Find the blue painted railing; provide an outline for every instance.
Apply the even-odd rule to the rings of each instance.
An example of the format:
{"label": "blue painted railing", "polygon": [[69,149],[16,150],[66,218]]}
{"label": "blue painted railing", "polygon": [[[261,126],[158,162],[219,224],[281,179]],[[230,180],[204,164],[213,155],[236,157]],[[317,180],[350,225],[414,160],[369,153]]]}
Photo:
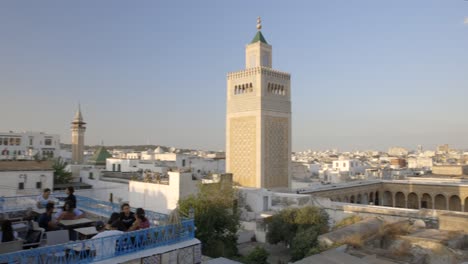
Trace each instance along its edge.
{"label": "blue painted railing", "polygon": [[193,219],[183,220],[180,225],[173,225],[159,226],[150,228],[102,238],[70,242],[69,243],[26,250],[0,255],[0,263],[36,264],[55,263],[89,263],[93,262],[130,254],[143,250],[174,244],[194,238],[194,232],[195,228]]}
{"label": "blue painted railing", "polygon": [[[78,208],[90,213],[109,218],[113,212],[120,212],[120,206],[119,204],[98,200],[84,196],[76,195]],[[0,197],[0,214],[5,213],[11,213],[15,212],[26,211],[36,207],[36,201],[37,195],[30,195],[26,196]],[[166,214],[159,213],[148,210],[145,210],[146,217],[150,220],[151,226],[164,224],[168,217]],[[52,199],[59,198],[63,198],[67,195],[63,193],[54,193]],[[135,208],[131,208],[132,211],[135,211]]]}
{"label": "blue painted railing", "polygon": [[[94,199],[87,197],[77,195],[77,207],[87,212],[93,213],[100,216],[109,217],[114,212],[120,212],[120,204],[111,203],[107,201],[102,201]],[[159,225],[165,223],[168,217],[166,214],[164,214],[148,210],[145,210],[145,214],[148,219],[152,225]],[[131,208],[132,211],[135,211],[135,208]]]}

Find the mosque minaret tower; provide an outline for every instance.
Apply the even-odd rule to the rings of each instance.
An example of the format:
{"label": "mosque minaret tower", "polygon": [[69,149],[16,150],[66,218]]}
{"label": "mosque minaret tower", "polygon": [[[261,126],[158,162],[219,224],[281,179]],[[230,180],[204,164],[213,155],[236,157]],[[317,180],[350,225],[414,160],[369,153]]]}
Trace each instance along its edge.
{"label": "mosque minaret tower", "polygon": [[227,106],[226,129],[226,171],[232,173],[234,181],[241,186],[248,187],[274,189],[289,188],[290,184],[291,158],[291,97],[290,74],[272,69],[272,46],[268,44],[261,31],[262,25],[259,17],[257,23],[257,33],[251,42],[246,46],[245,55],[245,70],[229,73],[227,77]]}
{"label": "mosque minaret tower", "polygon": [[74,118],[71,124],[72,136],[72,164],[82,164],[83,162],[84,144],[84,134],[86,129],[85,125],[87,124],[83,121],[83,119],[81,111],[81,107],[79,106]]}

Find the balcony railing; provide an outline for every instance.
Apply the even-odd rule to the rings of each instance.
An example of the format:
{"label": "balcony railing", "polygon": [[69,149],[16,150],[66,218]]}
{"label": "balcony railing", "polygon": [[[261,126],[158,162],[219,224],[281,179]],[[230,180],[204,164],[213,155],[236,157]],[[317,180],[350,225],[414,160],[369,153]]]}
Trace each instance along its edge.
{"label": "balcony railing", "polygon": [[[76,195],[78,208],[90,213],[109,218],[113,212],[120,212],[120,204],[103,201],[83,196]],[[28,195],[28,196],[0,197],[0,214],[18,212],[31,210],[37,206],[36,200],[37,196]],[[168,215],[147,210],[145,210],[146,217],[149,219],[151,224],[158,225],[165,223]],[[65,197],[65,193],[55,193],[51,200],[56,200]],[[136,208],[131,208],[133,212]]]}
{"label": "balcony railing", "polygon": [[48,263],[89,263],[113,258],[134,253],[143,250],[174,244],[194,238],[194,221],[192,219],[182,221],[180,225],[174,225],[158,226],[150,228],[107,237],[79,241],[75,241],[64,244],[49,246],[26,250],[0,255],[0,263],[37,264]]}

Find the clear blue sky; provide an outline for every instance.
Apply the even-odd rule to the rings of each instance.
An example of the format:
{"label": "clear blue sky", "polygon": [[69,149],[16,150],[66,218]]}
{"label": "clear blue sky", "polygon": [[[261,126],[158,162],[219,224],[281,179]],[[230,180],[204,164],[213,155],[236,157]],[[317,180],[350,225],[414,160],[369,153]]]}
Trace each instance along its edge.
{"label": "clear blue sky", "polygon": [[419,0],[365,1],[212,1],[0,1],[0,112],[2,116],[0,131],[34,130],[60,134],[63,143],[70,143],[70,123],[80,100],[87,126],[86,144],[99,144],[103,139],[105,144],[151,144],[219,150],[224,149],[226,73],[244,69],[244,47],[255,35],[256,16],[262,16],[264,36],[273,47],[273,68],[292,73],[293,150],[337,148],[343,150],[366,149],[384,149],[394,145],[415,148],[419,143],[429,149],[438,144],[449,143],[454,147],[468,148],[468,25],[463,22],[468,13],[468,2],[460,0],[446,1]]}

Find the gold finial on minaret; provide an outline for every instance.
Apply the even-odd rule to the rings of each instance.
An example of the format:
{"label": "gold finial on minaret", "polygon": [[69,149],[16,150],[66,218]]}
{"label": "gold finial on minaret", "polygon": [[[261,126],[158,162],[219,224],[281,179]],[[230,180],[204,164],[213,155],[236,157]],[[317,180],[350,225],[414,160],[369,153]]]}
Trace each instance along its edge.
{"label": "gold finial on minaret", "polygon": [[261,18],[260,15],[257,19],[257,26],[256,26],[258,31],[260,31],[262,27],[261,22]]}

